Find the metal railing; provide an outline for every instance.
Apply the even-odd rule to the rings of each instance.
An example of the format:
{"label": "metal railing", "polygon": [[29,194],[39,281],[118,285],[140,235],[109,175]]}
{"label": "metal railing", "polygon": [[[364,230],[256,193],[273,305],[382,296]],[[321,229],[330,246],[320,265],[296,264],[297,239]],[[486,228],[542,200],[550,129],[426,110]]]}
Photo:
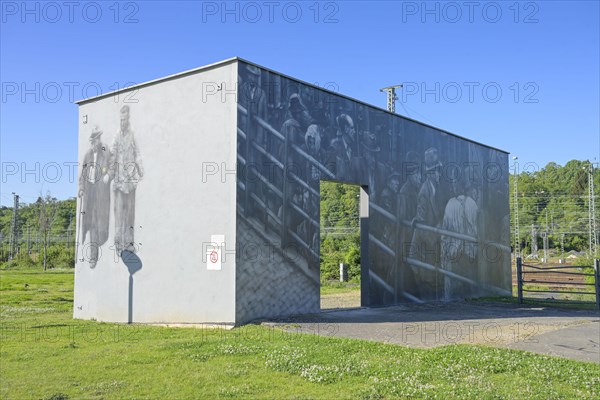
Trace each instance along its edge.
{"label": "metal railing", "polygon": [[[547,299],[541,299],[533,297],[524,298],[524,293],[537,293],[570,294],[585,296],[591,296],[595,295],[595,305],[597,310],[600,310],[600,262],[595,258],[593,268],[595,273],[589,273],[577,270],[581,268],[587,268],[580,266],[557,266],[543,267],[527,264],[523,264],[521,257],[518,257],[516,262],[517,284],[517,294],[519,304],[523,304],[525,300],[547,301]],[[550,301],[557,302],[567,302],[571,304],[593,304],[593,301],[576,301],[569,299],[553,299]],[[530,289],[523,286],[528,284],[541,285],[542,288]],[[581,288],[587,288],[593,285],[594,291],[589,291],[574,290]],[[587,282],[585,277],[594,277],[594,282]],[[560,280],[563,275],[573,278],[569,280]],[[526,281],[525,276],[529,277]]]}

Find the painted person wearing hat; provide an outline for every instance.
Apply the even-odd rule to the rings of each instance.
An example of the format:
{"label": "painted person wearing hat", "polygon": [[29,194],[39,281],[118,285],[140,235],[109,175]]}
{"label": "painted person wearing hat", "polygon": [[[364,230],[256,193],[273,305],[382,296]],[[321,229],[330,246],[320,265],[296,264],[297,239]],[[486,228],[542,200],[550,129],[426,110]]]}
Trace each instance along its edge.
{"label": "painted person wearing hat", "polygon": [[297,93],[291,93],[288,104],[288,115],[281,128],[281,133],[292,143],[298,146],[304,145],[304,134],[313,121],[302,101],[300,97]]}
{"label": "painted person wearing hat", "polygon": [[89,232],[90,249],[89,260],[90,268],[94,268],[97,263],[99,252],[99,246],[103,245],[108,239],[110,198],[109,169],[110,155],[105,144],[101,140],[102,132],[96,125],[93,129],[89,138],[90,148],[85,154],[82,165],[82,169],[79,179],[79,190],[78,195],[80,199],[81,234],[80,243],[84,243]]}
{"label": "painted person wearing hat", "polygon": [[[438,149],[431,147],[424,152],[426,178],[421,186],[417,199],[417,213],[412,225],[414,231],[409,253],[411,257],[431,265],[439,266],[440,256],[440,238],[438,233],[420,228],[415,226],[415,221],[433,228],[440,228],[444,209],[443,198],[440,186],[441,169],[442,165],[439,159]],[[443,287],[443,283],[436,271],[432,271],[416,265],[411,265],[416,280],[420,298],[428,300],[439,300]]]}
{"label": "painted person wearing hat", "polygon": [[[405,181],[399,191],[398,198],[398,216],[400,220],[400,233],[399,244],[402,254],[409,248],[411,243],[414,232],[412,227],[405,225],[402,221],[413,221],[417,214],[418,195],[422,184],[421,177],[421,167],[420,160],[416,152],[410,150],[406,155],[402,170],[405,177]],[[401,274],[397,282],[397,289],[401,292],[406,292],[413,293],[415,287],[414,276],[410,265],[402,265]]]}
{"label": "painted person wearing hat", "polygon": [[[374,273],[385,281],[390,287],[394,287],[396,271],[396,258],[377,247],[374,250],[372,257],[373,261],[372,266]],[[395,243],[397,227],[396,222],[389,219],[379,213],[376,213],[371,217],[373,222],[371,230],[374,236],[391,249],[395,249]],[[381,191],[377,204],[384,208],[388,212],[395,216],[398,202],[398,193],[400,186],[400,174],[392,171],[386,179],[386,185]],[[395,293],[390,293],[386,290],[378,290],[372,294],[371,300],[376,304],[393,304],[396,300]],[[371,194],[369,185],[369,201],[371,201]]]}
{"label": "painted person wearing hat", "polygon": [[377,204],[380,204],[380,197],[386,189],[383,185],[384,182],[389,173],[388,167],[378,161],[378,159],[381,149],[377,141],[377,137],[373,132],[365,131],[362,136],[365,140],[361,143],[364,153],[365,166],[360,170],[364,173],[361,181],[368,186],[369,196],[369,200]]}
{"label": "painted person wearing hat", "polygon": [[[456,196],[450,199],[446,205],[442,225],[444,230],[463,234],[477,238],[478,234],[478,217],[479,211],[476,201],[478,197],[479,174],[470,166],[465,168],[462,177],[457,177],[455,184]],[[457,238],[447,235],[441,235],[441,248],[442,252],[441,265],[444,269],[473,280],[477,280],[478,243]],[[444,292],[446,302],[455,298],[469,297],[474,294],[476,286],[444,276]]]}
{"label": "painted person wearing hat", "polygon": [[[421,166],[417,154],[413,151],[409,151],[406,155],[405,161],[403,164],[403,173],[405,174],[406,178],[405,182],[400,189],[399,194],[400,199],[398,212],[401,218],[406,221],[411,221],[416,217],[418,197],[419,192],[422,185],[421,178]],[[412,237],[412,233],[408,238],[404,238],[403,242],[409,243]]]}
{"label": "painted person wearing hat", "polygon": [[[305,107],[300,97],[297,93],[292,93],[288,100],[287,107],[286,118],[281,127],[280,132],[287,140],[291,144],[298,146],[303,146],[305,142],[305,133],[312,120]],[[287,171],[294,171],[295,166],[299,157],[295,151],[291,150],[291,146],[286,147],[284,142],[276,141],[280,144],[275,152],[280,160],[284,160],[286,150],[288,153],[287,164],[284,169]],[[285,194],[286,198],[284,202],[291,200],[298,204],[294,199],[301,188],[295,181],[292,185],[288,185],[288,190]],[[275,173],[274,178],[276,186],[282,187],[284,176]],[[278,204],[278,215],[283,214],[283,204]],[[297,222],[294,226],[298,226]]]}
{"label": "painted person wearing hat", "polygon": [[263,147],[266,145],[267,137],[263,127],[255,120],[256,116],[266,121],[267,115],[267,100],[265,92],[260,86],[259,80],[261,75],[260,69],[255,66],[247,64],[245,70],[245,74],[242,76],[243,82],[240,89],[239,102],[247,111],[247,115],[242,115],[241,122],[245,133],[252,135],[253,139]]}
{"label": "painted person wearing hat", "polygon": [[[265,92],[260,85],[261,70],[254,65],[246,64],[245,68],[241,70],[240,78],[242,82],[239,92],[238,103],[245,109],[247,113],[239,112],[239,118],[241,129],[246,133],[246,142],[241,154],[246,158],[246,171],[255,170],[266,176],[265,170],[268,166],[268,159],[252,146],[255,143],[270,153],[272,150],[267,132],[257,121],[257,117],[266,121],[267,115],[267,100]],[[246,174],[246,187],[249,192],[254,194],[266,204],[268,195],[268,188],[250,172]],[[246,206],[250,214],[260,215],[266,227],[268,219],[268,215],[265,209],[257,205],[252,199]]]}
{"label": "painted person wearing hat", "polygon": [[360,177],[362,167],[356,147],[356,132],[352,118],[346,114],[340,114],[336,119],[337,128],[336,137],[331,143],[331,152],[335,160],[336,172],[336,177],[341,180],[354,181]]}
{"label": "painted person wearing hat", "polygon": [[[302,151],[316,161],[316,163],[306,157],[298,158],[298,166],[301,167],[301,177],[309,186],[318,190],[322,172],[318,165],[324,156],[324,152],[321,146],[323,130],[319,125],[313,124],[307,128],[305,136],[305,142],[300,148]],[[319,208],[319,198],[309,191],[304,189],[306,202],[304,211],[314,220],[318,222]],[[315,230],[313,225],[307,220],[307,232],[306,243],[313,243],[315,239]]]}
{"label": "painted person wearing hat", "polygon": [[134,133],[130,124],[130,107],[126,105],[120,109],[120,129],[114,139],[111,149],[111,159],[109,172],[113,182],[112,186],[114,199],[115,236],[114,240],[116,249],[119,254],[125,249],[132,252],[136,251],[134,239],[135,217],[136,189],[144,174],[141,157]]}

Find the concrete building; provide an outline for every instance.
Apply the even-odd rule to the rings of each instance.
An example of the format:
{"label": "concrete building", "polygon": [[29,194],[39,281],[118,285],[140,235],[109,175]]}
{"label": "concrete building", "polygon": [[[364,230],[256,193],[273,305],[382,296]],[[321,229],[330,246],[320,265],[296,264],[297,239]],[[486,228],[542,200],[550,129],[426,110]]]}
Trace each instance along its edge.
{"label": "concrete building", "polygon": [[104,321],[152,323],[216,323],[241,324],[256,319],[319,311],[319,219],[320,181],[327,180],[361,185],[361,305],[376,306],[410,302],[439,301],[511,293],[507,153],[301,81],[238,58],[228,60],[79,102],[79,150],[78,245],[75,278],[74,317]]}

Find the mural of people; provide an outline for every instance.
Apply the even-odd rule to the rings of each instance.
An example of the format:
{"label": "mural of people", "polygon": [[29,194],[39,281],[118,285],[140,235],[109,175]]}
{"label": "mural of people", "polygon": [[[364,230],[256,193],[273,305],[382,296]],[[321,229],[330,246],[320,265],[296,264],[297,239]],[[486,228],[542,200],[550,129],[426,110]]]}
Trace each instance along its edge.
{"label": "mural of people", "polygon": [[[403,170],[406,176],[406,180],[399,191],[399,206],[398,213],[401,219],[405,221],[411,221],[416,216],[418,195],[422,184],[421,179],[421,173],[419,160],[417,154],[413,151],[409,151],[406,155],[406,160],[403,164]],[[408,228],[403,230],[403,243],[410,243],[412,236],[412,228]]]}
{"label": "mural of people", "polygon": [[[401,175],[394,172],[388,176],[386,187],[382,190],[380,198],[381,206],[390,213],[395,216],[397,215],[397,209]],[[381,224],[383,227],[381,239],[388,247],[392,247],[395,240],[394,233],[396,224],[386,219]]]}
{"label": "mural of people", "polygon": [[[264,184],[255,174],[255,172],[264,176],[265,172],[268,167],[268,159],[260,152],[255,150],[252,144],[256,144],[267,152],[271,152],[272,142],[270,135],[268,135],[264,128],[258,121],[256,117],[266,121],[267,117],[267,96],[260,84],[261,71],[257,67],[250,65],[246,65],[242,74],[243,82],[240,87],[239,100],[239,104],[246,110],[246,114],[240,114],[240,124],[245,131],[254,133],[246,139],[246,148],[243,152],[243,155],[246,159],[246,167],[245,171],[246,179],[246,183],[263,204],[267,204],[271,200],[268,188]],[[262,212],[264,215],[262,219],[264,223],[264,230],[268,228],[269,217],[266,209],[258,204],[254,201],[250,201],[247,206],[250,213]],[[271,207],[276,207],[272,203]]]}
{"label": "mural of people", "polygon": [[109,172],[110,154],[105,144],[101,142],[102,131],[96,126],[92,131],[89,139],[91,148],[85,153],[82,165],[82,171],[79,178],[79,190],[78,195],[81,200],[82,219],[80,236],[80,242],[83,243],[86,239],[87,233],[89,232],[90,247],[89,264],[90,268],[95,268],[98,260],[99,247],[108,241],[110,197],[110,183]]}
{"label": "mural of people", "polygon": [[[406,155],[403,165],[403,170],[406,175],[406,181],[399,190],[398,215],[400,225],[399,230],[400,230],[398,246],[400,252],[404,258],[412,240],[413,234],[413,229],[405,224],[404,221],[411,221],[416,217],[418,196],[422,184],[419,158],[416,152],[410,150]],[[403,265],[402,271],[403,275],[399,283],[401,286],[397,290],[412,293],[415,289],[416,285],[411,267]]]}
{"label": "mural of people", "polygon": [[360,175],[361,170],[360,159],[357,154],[356,141],[356,132],[352,118],[346,114],[340,114],[336,119],[337,128],[336,137],[331,143],[331,150],[335,158],[336,172],[336,177],[345,180],[356,180]]}
{"label": "mural of people", "polygon": [[[312,119],[298,93],[292,93],[289,97],[287,118],[281,127],[281,133],[287,142],[289,147],[294,144],[308,154],[313,154],[316,158],[320,152],[321,144],[321,137],[316,126],[311,125]],[[289,191],[285,194],[287,201],[291,201],[301,209],[305,211],[309,204],[308,192],[300,183],[291,179],[290,175],[284,176],[285,172],[294,173],[307,182],[308,177],[312,177],[314,173],[312,164],[307,164],[303,156],[291,148],[285,149],[285,143],[282,143],[277,153],[281,161],[285,159],[284,152],[288,152],[288,164],[281,175],[276,174],[276,180],[279,185],[283,185],[283,179],[287,179]],[[309,243],[308,237],[307,222],[295,209],[291,209],[288,218],[292,225],[292,230],[300,236],[305,242]],[[281,218],[283,214],[283,204],[280,204],[278,214]],[[309,126],[313,126],[309,134]]]}
{"label": "mural of people", "polygon": [[[496,156],[506,164],[506,154],[441,132],[436,129],[336,95],[246,63],[241,63],[238,71],[241,83],[238,104],[238,155],[244,165],[255,165],[261,177],[253,176],[250,168],[245,168],[248,178],[238,184],[239,228],[248,229],[270,243],[278,243],[283,253],[290,249],[290,265],[276,267],[305,274],[317,285],[319,280],[319,181],[328,180],[367,186],[369,198],[369,212],[360,249],[368,249],[365,266],[369,271],[367,305],[382,305],[415,300],[443,300],[445,282],[443,268],[458,272],[459,266],[451,264],[450,242],[456,239],[451,235],[469,232],[478,238],[505,243],[504,237],[493,237],[498,229],[481,230],[482,220],[488,225],[498,226],[508,211],[503,207],[501,217],[493,201],[504,204],[508,191],[506,175],[503,182],[488,182],[452,188],[445,175],[451,166],[458,166],[462,173],[466,163],[481,165]],[[490,263],[477,255],[479,244],[462,244],[462,257],[479,264],[473,279],[485,282],[481,269],[489,270]],[[475,232],[456,223],[463,198],[468,219],[477,221]],[[446,293],[452,296],[465,288],[452,286]],[[498,280],[490,274],[489,285]]]}
{"label": "mural of people", "polygon": [[134,238],[136,190],[139,181],[143,178],[144,172],[138,146],[130,124],[130,107],[126,105],[120,109],[120,129],[114,139],[111,149],[111,159],[109,173],[113,181],[115,232],[115,247],[119,255],[124,249],[135,253],[136,249]]}
{"label": "mural of people", "polygon": [[[442,164],[439,160],[438,149],[431,147],[424,152],[426,179],[423,183],[419,192],[417,202],[417,213],[414,221],[419,222],[432,228],[436,228],[440,226],[443,213],[443,204],[441,200],[442,195],[439,190]],[[433,231],[421,228],[415,228],[410,250],[411,257],[432,265],[439,265],[440,240],[439,234]],[[419,283],[420,298],[435,299],[437,294],[438,277],[436,272],[417,266],[412,265],[412,269]]]}
{"label": "mural of people", "polygon": [[[477,238],[478,234],[478,207],[476,201],[478,195],[477,180],[471,167],[467,167],[463,176],[455,185],[457,195],[449,200],[446,206],[442,223],[442,229],[449,231],[463,234]],[[446,235],[441,235],[441,264],[442,268],[474,281],[477,279],[477,267],[478,243]],[[444,282],[445,301],[460,296],[467,296],[473,292],[475,286],[456,279],[445,277]]]}
{"label": "mural of people", "polygon": [[260,86],[260,78],[261,72],[257,67],[250,65],[246,65],[245,72],[243,76],[244,80],[240,88],[239,102],[246,110],[248,114],[241,122],[247,130],[256,132],[256,140],[259,144],[265,146],[267,138],[263,127],[252,117],[257,116],[265,120],[267,117],[267,101],[265,92]]}
{"label": "mural of people", "polygon": [[364,141],[362,142],[365,164],[365,168],[361,169],[364,172],[362,182],[368,186],[369,200],[375,203],[379,203],[379,196],[384,189],[382,182],[384,178],[388,175],[388,169],[386,166],[379,162],[377,158],[381,150],[378,144],[375,134],[368,131],[364,131],[363,135]]}
{"label": "mural of people", "polygon": [[[297,93],[293,93],[289,98],[288,117],[284,122],[281,128],[281,133],[292,143],[299,146],[304,143],[304,133],[308,127],[312,123],[312,119],[300,97]],[[282,154],[280,149],[279,153]]]}
{"label": "mural of people", "polygon": [[[323,158],[324,153],[321,147],[322,128],[315,124],[311,124],[307,129],[305,136],[305,144],[301,146],[301,150],[313,159],[317,161]],[[303,173],[303,177],[310,187],[318,189],[321,177],[321,171],[317,165],[310,159],[302,159]],[[305,211],[313,220],[318,221],[319,213],[319,198],[308,190],[304,190],[305,202]],[[305,221],[306,227],[306,243],[311,244],[318,241],[316,238],[317,233],[313,224],[309,221]]]}
{"label": "mural of people", "polygon": [[[394,255],[379,248],[374,249],[372,259],[374,262],[372,268],[379,278],[384,280],[390,289],[386,290],[379,290],[377,294],[373,293],[370,298],[377,304],[389,304],[395,302],[396,297],[395,284],[397,277],[397,251],[395,247],[397,220],[393,219],[386,215],[376,213],[372,216],[373,226],[370,230],[375,237],[379,239],[382,243],[394,252]],[[383,188],[379,197],[380,205],[389,213],[395,217],[397,216],[398,194],[400,186],[400,174],[393,172],[387,178],[385,187]]]}

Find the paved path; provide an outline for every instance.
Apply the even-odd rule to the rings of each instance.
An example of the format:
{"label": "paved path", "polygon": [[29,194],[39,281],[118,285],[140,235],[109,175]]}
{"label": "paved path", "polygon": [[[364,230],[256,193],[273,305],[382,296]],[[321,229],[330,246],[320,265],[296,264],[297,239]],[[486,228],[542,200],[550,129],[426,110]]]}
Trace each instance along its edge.
{"label": "paved path", "polygon": [[565,328],[535,336],[535,342],[528,343],[516,342],[509,345],[508,347],[556,356],[600,363],[600,321],[596,321],[575,326]]}
{"label": "paved path", "polygon": [[263,324],[283,327],[284,329],[350,338],[357,338],[418,347],[432,347],[456,343],[471,344],[483,344],[524,350],[580,360],[600,363],[600,316],[597,312],[488,302],[456,302],[450,303],[399,306],[379,308],[361,308],[346,310],[325,311],[317,314],[303,315],[279,321],[268,321]]}

